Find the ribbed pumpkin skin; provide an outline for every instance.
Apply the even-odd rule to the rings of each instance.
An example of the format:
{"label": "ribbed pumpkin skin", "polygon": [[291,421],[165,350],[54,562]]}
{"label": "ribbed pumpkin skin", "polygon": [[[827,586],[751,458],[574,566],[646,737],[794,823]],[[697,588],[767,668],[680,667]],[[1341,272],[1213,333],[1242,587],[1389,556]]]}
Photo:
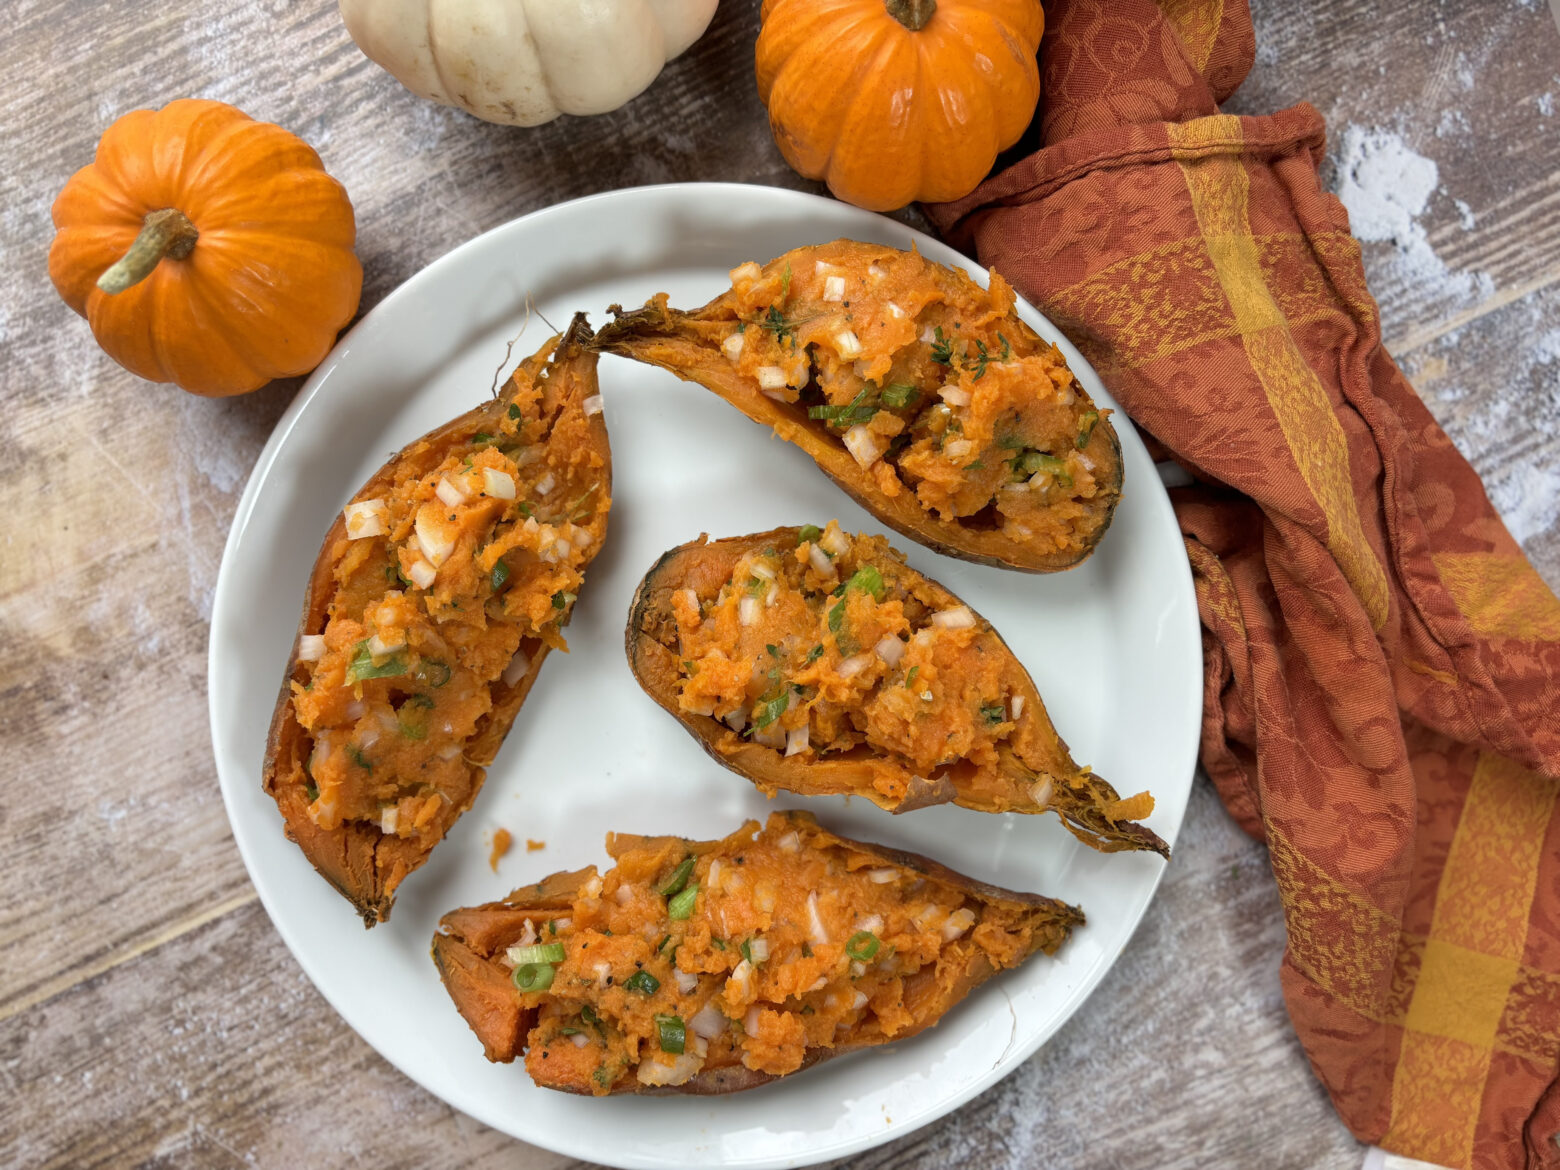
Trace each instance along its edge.
{"label": "ribbed pumpkin skin", "polygon": [[[317,366],[358,307],[363,271],[353,252],[356,222],[345,189],[325,172],[316,151],[290,133],[216,101],[178,100],[157,111],[137,110],[116,121],[100,140],[94,162],[72,176],[52,207],[57,232],[49,256],[50,276],[65,303],[88,320],[99,345],[126,369],[150,381],[171,382],[199,395],[224,396],[248,392],[277,377],[301,374]],[[96,280],[132,246],[149,212],[171,207],[183,212],[201,233],[191,253],[183,261],[165,257],[146,280],[112,297],[96,288]]]}
{"label": "ribbed pumpkin skin", "polygon": [[789,164],[805,177],[825,180],[837,198],[877,212],[897,209],[913,201],[947,202],[969,193],[988,172],[998,153],[1017,140],[1032,118],[1041,91],[1036,56],[1045,22],[1039,0],[940,0],[930,21],[914,32],[890,14],[883,0],[765,0],[756,55],[757,83],[776,141]]}

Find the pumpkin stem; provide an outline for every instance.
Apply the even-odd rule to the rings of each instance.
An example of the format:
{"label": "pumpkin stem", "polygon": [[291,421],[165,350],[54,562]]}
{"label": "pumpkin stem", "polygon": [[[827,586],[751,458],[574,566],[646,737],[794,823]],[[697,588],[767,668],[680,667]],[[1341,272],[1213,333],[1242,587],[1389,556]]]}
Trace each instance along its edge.
{"label": "pumpkin stem", "polygon": [[165,256],[179,261],[187,258],[194,247],[199,234],[193,223],[180,211],[170,208],[150,212],[145,217],[142,229],[126,254],[99,277],[97,287],[108,294],[113,295],[123,292],[148,277]]}
{"label": "pumpkin stem", "polygon": [[885,5],[889,14],[911,31],[919,31],[932,19],[937,7],[936,0],[885,0]]}

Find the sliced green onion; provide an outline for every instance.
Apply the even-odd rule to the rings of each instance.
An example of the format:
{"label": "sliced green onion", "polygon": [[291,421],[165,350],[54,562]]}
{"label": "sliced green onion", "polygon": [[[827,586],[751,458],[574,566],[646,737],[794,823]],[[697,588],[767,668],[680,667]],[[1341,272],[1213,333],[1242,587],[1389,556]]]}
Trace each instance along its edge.
{"label": "sliced green onion", "polygon": [[851,959],[864,962],[870,960],[877,954],[881,944],[877,936],[869,931],[857,931],[848,941],[845,947],[846,953]]}
{"label": "sliced green onion", "polygon": [[548,943],[511,947],[507,953],[511,961],[517,965],[536,963],[558,963],[564,961],[566,954],[565,946],[559,943]]}
{"label": "sliced green onion", "polygon": [[984,705],[980,707],[980,713],[988,723],[997,724],[1004,722],[1006,718],[1006,711],[1003,705],[999,704]]}
{"label": "sliced green onion", "polygon": [[828,628],[833,633],[838,634],[842,627],[845,615],[846,603],[842,601],[832,607],[828,615]]}
{"label": "sliced green onion", "polygon": [[435,688],[439,688],[447,684],[451,677],[451,671],[447,664],[439,660],[429,659],[424,659],[420,665],[416,673],[419,678]]}
{"label": "sliced green onion", "polygon": [[906,676],[904,685],[907,689],[911,687],[919,670],[919,664],[911,667]]}
{"label": "sliced green onion", "polygon": [[542,962],[528,962],[515,967],[512,973],[512,980],[516,988],[522,992],[537,992],[547,990],[553,983],[555,972],[553,964]]}
{"label": "sliced green onion", "polygon": [[657,890],[662,896],[670,898],[683,890],[692,874],[697,859],[691,855],[681,862],[672,873],[664,885]]}
{"label": "sliced green onion", "polygon": [[425,740],[427,735],[427,728],[408,721],[403,717],[398,717],[398,724],[401,735],[405,738],[415,741]]}
{"label": "sliced green onion", "polygon": [[472,436],[471,443],[478,445],[489,444],[494,441],[494,436],[486,432],[477,432]]}
{"label": "sliced green onion", "polygon": [[745,960],[752,964],[752,959],[750,945],[749,941],[743,941],[740,945],[739,950]]}
{"label": "sliced green onion", "polygon": [[856,588],[869,593],[878,601],[882,601],[886,591],[883,579],[879,571],[875,567],[868,565],[859,568],[846,584],[847,589]]}
{"label": "sliced green onion", "polygon": [[407,673],[407,662],[402,654],[392,654],[383,663],[376,665],[369,649],[369,639],[364,639],[357,644],[346,674],[346,684],[351,685],[366,679],[398,676]]}
{"label": "sliced green onion", "polygon": [[508,416],[512,419],[521,419],[522,413],[517,404],[511,403],[508,408]]}
{"label": "sliced green onion", "polygon": [[822,533],[821,529],[817,526],[812,524],[808,524],[801,527],[798,537],[798,545],[809,542],[816,542]]}
{"label": "sliced green onion", "polygon": [[625,990],[637,992],[647,995],[653,995],[659,990],[660,982],[656,977],[646,970],[639,970],[622,984]]}
{"label": "sliced green onion", "polygon": [[490,579],[492,592],[496,593],[501,590],[510,577],[510,571],[507,565],[503,560],[499,560],[493,567]]}
{"label": "sliced green onion", "polygon": [[696,882],[689,885],[668,902],[668,915],[671,920],[684,920],[690,918],[694,909],[699,886]]}
{"label": "sliced green onion", "polygon": [[725,940],[717,937],[712,937],[710,941],[712,946],[719,950],[723,951],[727,949],[727,944]]}
{"label": "sliced green onion", "polygon": [[904,408],[915,402],[919,396],[919,391],[912,385],[905,383],[893,383],[884,388],[881,397],[885,405],[894,408]]}
{"label": "sliced green onion", "polygon": [[1099,411],[1089,411],[1080,418],[1079,430],[1076,442],[1077,449],[1082,450],[1087,446],[1093,431],[1099,419]]}
{"label": "sliced green onion", "polygon": [[566,591],[559,591],[552,595],[552,607],[557,610],[563,610],[576,599],[577,595],[575,593]]}
{"label": "sliced green onion", "polygon": [[599,1023],[599,1018],[592,1007],[588,1003],[581,1007],[580,1012],[583,1022],[590,1025],[595,1025]]}
{"label": "sliced green onion", "polygon": [[660,1049],[665,1053],[680,1055],[684,1053],[686,1041],[686,1029],[683,1019],[679,1016],[658,1014],[654,1017],[657,1028]]}
{"label": "sliced green onion", "polygon": [[1064,460],[1039,451],[1035,451],[1024,454],[1015,464],[1026,476],[1042,472],[1050,474],[1063,486],[1072,486],[1073,481],[1067,470],[1067,465]]}

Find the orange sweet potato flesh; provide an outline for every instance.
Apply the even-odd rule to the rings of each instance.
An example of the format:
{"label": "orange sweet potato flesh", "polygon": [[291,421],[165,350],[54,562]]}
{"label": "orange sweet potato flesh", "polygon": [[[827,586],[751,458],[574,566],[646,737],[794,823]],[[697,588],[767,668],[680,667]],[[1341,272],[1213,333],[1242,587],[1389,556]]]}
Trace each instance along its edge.
{"label": "orange sweet potato flesh", "polygon": [[1017,316],[1012,289],[993,271],[986,291],[962,273],[887,246],[842,240],[796,249],[761,266],[750,262],[732,271],[733,287],[695,312],[673,309],[664,294],[607,324],[596,337],[601,349],[655,365],[704,386],[805,452],[859,504],[899,533],[948,555],[1034,573],[1069,569],[1089,556],[1104,536],[1122,492],[1123,465],[1119,440],[1107,417],[1077,382],[1058,349],[1040,338]]}
{"label": "orange sweet potato flesh", "polygon": [[[667,1093],[720,1094],[755,1087],[843,1053],[905,1039],[933,1026],[974,988],[1040,951],[1051,955],[1084,920],[1082,911],[1059,901],[982,884],[923,857],[834,835],[805,812],[778,812],[719,841],[610,835],[607,849],[617,864],[603,875],[593,867],[518,889],[501,902],[446,914],[432,947],[444,985],[491,1060],[507,1062],[522,1056],[537,1085],[579,1094]],[[523,993],[512,980],[517,958],[511,947],[554,944],[547,988]]]}
{"label": "orange sweet potato flesh", "polygon": [[705,537],[667,552],[641,581],[633,600],[625,639],[630,666],[641,686],[719,762],[771,795],[782,789],[805,795],[843,794],[863,797],[895,813],[947,802],[983,812],[1057,813],[1073,834],[1099,851],[1150,850],[1169,856],[1165,841],[1136,821],[1154,808],[1147,792],[1123,801],[1107,781],[1074,762],[1027,671],[987,621],[944,587],[917,572],[881,536],[846,536],[833,521],[825,530],[788,528],[711,542]]}
{"label": "orange sweet potato flesh", "polygon": [[363,506],[351,531],[343,514],[336,518],[310,577],[303,614],[271,723],[263,772],[264,789],[276,800],[286,832],[325,878],[350,900],[369,927],[388,918],[398,884],[420,865],[472,802],[551,649],[566,649],[562,635],[587,567],[605,538],[611,491],[610,449],[597,394],[596,357],[583,316],[519,366],[499,396],[399,451],[352,499]]}

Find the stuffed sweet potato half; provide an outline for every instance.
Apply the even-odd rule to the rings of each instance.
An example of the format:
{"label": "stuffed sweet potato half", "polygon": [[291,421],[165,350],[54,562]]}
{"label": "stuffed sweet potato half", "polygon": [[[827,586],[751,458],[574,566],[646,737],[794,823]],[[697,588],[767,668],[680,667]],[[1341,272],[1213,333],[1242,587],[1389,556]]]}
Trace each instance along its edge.
{"label": "stuffed sweet potato half", "polygon": [[353,903],[369,927],[388,917],[398,884],[422,863],[474,797],[550,650],[565,648],[563,633],[587,567],[605,539],[611,487],[610,454],[587,325],[578,316],[565,335],[553,338],[515,371],[500,396],[403,448],[353,498],[328,533],[309,582],[303,615],[270,729],[263,774],[265,789],[276,800],[288,833],[323,876]]}
{"label": "stuffed sweet potato half", "polygon": [[542,1087],[593,1095],[663,1091],[711,1095],[750,1088],[839,1054],[908,1037],[934,1025],[975,987],[1040,950],[1051,955],[1084,916],[1060,901],[984,885],[918,856],[837,837],[804,812],[778,812],[717,842],[610,835],[607,849],[617,864],[604,875],[592,867],[517,889],[505,901],[446,914],[431,949],[447,991],[493,1061],[508,1062],[523,1054],[528,1073]]}
{"label": "stuffed sweet potato half", "polygon": [[761,266],[750,261],[732,271],[732,288],[693,313],[670,308],[664,295],[604,326],[596,340],[602,349],[656,365],[704,386],[801,449],[864,508],[907,537],[955,557],[1033,572],[1064,570],[1084,560],[1102,540],[1121,494],[1123,467],[1119,441],[1107,418],[1076,381],[1059,350],[1036,335],[1016,314],[1013,290],[993,271],[986,291],[964,274],[891,247],[842,240],[790,252]]}
{"label": "stuffed sweet potato half", "polygon": [[992,627],[951,592],[917,572],[881,536],[847,536],[832,520],[827,528],[789,528],[711,542],[701,539],[666,553],[639,584],[625,637],[630,665],[641,686],[719,761],[767,792],[859,795],[895,813],[948,802],[984,812],[1056,813],[1077,837],[1100,850],[1149,849],[1168,856],[1166,843],[1138,821],[1154,808],[1149,793],[1122,800],[1107,781],[1074,763],[1028,673]]}

